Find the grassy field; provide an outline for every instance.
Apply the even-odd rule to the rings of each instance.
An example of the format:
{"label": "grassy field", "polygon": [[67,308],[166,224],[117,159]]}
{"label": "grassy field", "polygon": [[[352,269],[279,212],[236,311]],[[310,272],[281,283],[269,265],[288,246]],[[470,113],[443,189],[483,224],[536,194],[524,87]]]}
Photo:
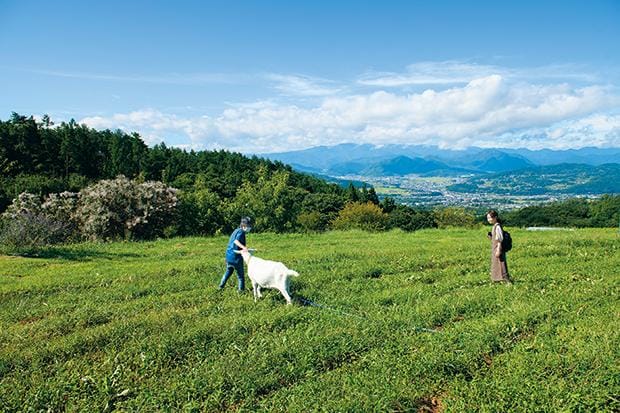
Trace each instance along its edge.
{"label": "grassy field", "polygon": [[384,233],[340,232],[312,235],[249,234],[249,245],[259,249],[257,256],[282,261],[302,275],[291,282],[296,304],[288,307],[277,291],[267,291],[263,300],[254,304],[251,294],[237,295],[234,275],[223,292],[216,291],[223,267],[224,237],[175,239],[141,243],[84,244],[51,248],[32,258],[0,256],[0,411],[304,411],[494,411],[620,411],[620,239],[616,229],[545,232],[513,231],[514,249],[508,259],[515,284],[491,285],[488,274],[489,248],[485,228]]}

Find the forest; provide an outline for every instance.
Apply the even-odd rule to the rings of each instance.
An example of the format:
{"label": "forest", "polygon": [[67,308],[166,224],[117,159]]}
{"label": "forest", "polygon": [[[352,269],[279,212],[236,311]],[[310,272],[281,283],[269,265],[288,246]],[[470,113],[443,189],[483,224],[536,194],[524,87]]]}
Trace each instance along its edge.
{"label": "forest", "polygon": [[[59,241],[78,239],[135,239],[176,236],[221,234],[232,230],[243,216],[251,216],[258,232],[299,232],[354,228],[376,231],[398,228],[408,231],[432,227],[475,226],[484,221],[484,212],[452,207],[430,210],[397,204],[389,196],[380,200],[372,186],[338,185],[310,175],[297,172],[281,162],[224,151],[187,151],[160,143],[150,148],[137,133],[94,129],[72,121],[55,124],[47,115],[39,119],[14,113],[7,121],[0,121],[0,213],[0,239],[5,243],[31,238],[44,238],[53,233]],[[614,227],[620,220],[620,196],[606,195],[596,200],[575,199],[541,206],[532,206],[503,214],[507,226],[529,226]]]}

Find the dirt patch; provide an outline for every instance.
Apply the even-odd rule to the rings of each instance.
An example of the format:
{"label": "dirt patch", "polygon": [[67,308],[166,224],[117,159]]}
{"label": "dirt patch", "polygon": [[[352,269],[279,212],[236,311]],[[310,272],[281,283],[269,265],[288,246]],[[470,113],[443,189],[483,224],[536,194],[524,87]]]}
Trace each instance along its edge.
{"label": "dirt patch", "polygon": [[417,402],[417,413],[437,413],[442,412],[444,408],[442,404],[441,398],[438,396],[431,396],[433,397],[423,398]]}
{"label": "dirt patch", "polygon": [[20,319],[18,323],[22,325],[31,324],[42,319],[44,317],[38,316],[32,316],[34,317],[29,317],[21,320]]}
{"label": "dirt patch", "polygon": [[491,367],[493,363],[493,360],[492,355],[491,355],[487,353],[483,355],[483,360],[487,367]]}

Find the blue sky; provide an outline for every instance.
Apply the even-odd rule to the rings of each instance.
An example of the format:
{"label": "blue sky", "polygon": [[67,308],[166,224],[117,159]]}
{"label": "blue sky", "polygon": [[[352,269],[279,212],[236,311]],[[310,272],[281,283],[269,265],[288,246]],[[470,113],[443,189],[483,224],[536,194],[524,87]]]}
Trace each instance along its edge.
{"label": "blue sky", "polygon": [[186,148],[205,149],[223,148],[245,152],[272,152],[347,142],[429,144],[455,148],[470,146],[549,148],[576,148],[586,146],[620,146],[620,1],[468,1],[295,1],[177,1],[36,2],[0,0],[0,118],[7,119],[12,111],[37,117],[47,112],[56,122],[73,118],[92,127],[138,131],[149,144],[161,142]]}

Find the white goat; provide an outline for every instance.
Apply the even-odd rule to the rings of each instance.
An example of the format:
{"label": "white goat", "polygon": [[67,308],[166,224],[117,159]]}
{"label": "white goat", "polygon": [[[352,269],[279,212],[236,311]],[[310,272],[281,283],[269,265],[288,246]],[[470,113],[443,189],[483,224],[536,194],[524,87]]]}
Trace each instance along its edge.
{"label": "white goat", "polygon": [[287,304],[291,304],[291,299],[289,291],[289,276],[299,276],[298,272],[288,269],[283,263],[263,259],[252,256],[250,252],[245,250],[238,251],[234,251],[241,254],[248,268],[248,275],[252,283],[255,303],[262,296],[260,288],[271,288],[279,290],[286,300]]}

